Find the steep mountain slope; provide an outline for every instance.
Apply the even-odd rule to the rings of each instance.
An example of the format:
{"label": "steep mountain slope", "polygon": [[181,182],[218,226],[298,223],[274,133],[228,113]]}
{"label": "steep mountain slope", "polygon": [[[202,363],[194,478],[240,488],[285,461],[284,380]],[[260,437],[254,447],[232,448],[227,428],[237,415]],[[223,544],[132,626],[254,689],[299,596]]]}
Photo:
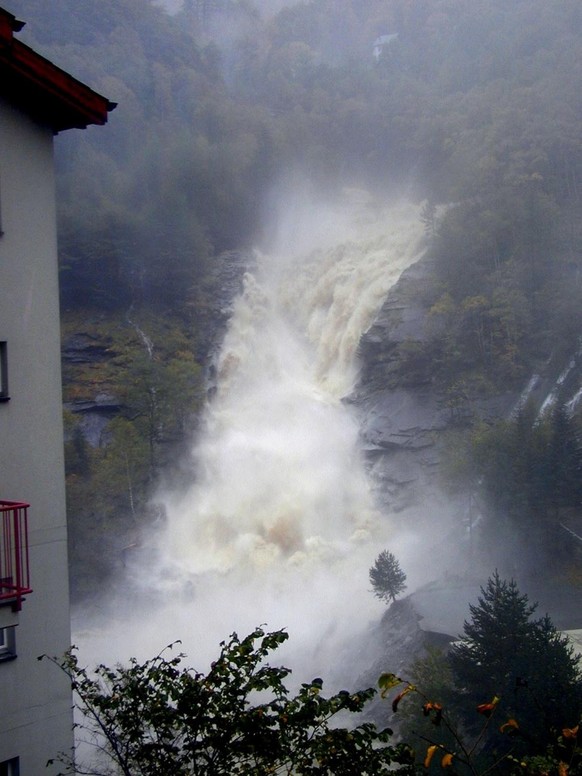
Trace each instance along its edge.
{"label": "steep mountain slope", "polygon": [[[574,396],[579,388],[577,357],[582,321],[579,282],[582,248],[579,213],[582,163],[579,123],[582,112],[582,12],[577,0],[488,0],[477,5],[469,0],[359,0],[315,0],[286,7],[273,17],[263,17],[253,4],[223,3],[202,20],[191,3],[172,16],[150,0],[5,0],[6,7],[28,22],[22,36],[46,55],[119,103],[107,131],[59,139],[59,171],[62,291],[68,354],[81,335],[98,341],[107,370],[114,364],[120,384],[143,368],[144,342],[128,320],[156,332],[153,368],[161,386],[188,384],[188,391],[166,392],[179,417],[195,415],[199,404],[199,376],[211,340],[209,310],[222,306],[224,271],[233,252],[270,241],[275,213],[283,209],[290,176],[324,198],[348,184],[397,198],[405,194],[417,202],[430,242],[428,261],[405,277],[362,342],[363,373],[356,397],[363,410],[363,431],[383,502],[398,508],[411,504],[410,478],[435,490],[446,470],[468,504],[475,497],[497,531],[507,508],[474,485],[480,478],[486,483],[483,448],[507,454],[501,426],[486,435],[480,422],[505,416],[537,374],[541,402],[555,384],[557,404]],[[130,423],[151,470],[138,480],[143,501],[167,455],[157,456],[169,424],[159,418],[146,426],[149,372],[142,391],[110,408],[116,420]],[[576,515],[579,504],[542,455],[536,466],[545,472],[543,510],[534,518],[547,547],[546,528]],[[108,506],[96,501],[98,515],[113,514],[96,533],[115,532],[120,513],[127,521],[128,507],[110,508],[128,488],[120,483]],[[69,469],[82,491],[94,493],[99,472],[72,457]],[[111,328],[132,330],[133,344],[123,355],[103,333],[99,318]],[[82,362],[67,360],[66,377],[70,395],[84,382]],[[71,443],[93,445],[76,412],[71,423]],[[529,490],[522,515],[510,517],[526,526],[534,498]],[[161,324],[170,309],[175,314],[172,334]],[[99,405],[99,379],[93,394],[83,399]],[[451,451],[462,450],[467,467],[460,466]],[[72,522],[92,522],[72,509]],[[188,437],[192,428],[187,421],[178,436]],[[576,366],[557,384],[572,358]],[[565,458],[577,461],[575,444]],[[509,488],[523,481],[515,471]]]}

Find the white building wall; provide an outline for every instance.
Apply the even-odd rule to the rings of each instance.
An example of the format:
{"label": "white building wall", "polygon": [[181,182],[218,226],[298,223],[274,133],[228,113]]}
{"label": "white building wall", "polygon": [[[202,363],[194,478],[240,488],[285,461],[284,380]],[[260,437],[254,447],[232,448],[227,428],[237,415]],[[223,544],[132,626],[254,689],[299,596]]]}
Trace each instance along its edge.
{"label": "white building wall", "polygon": [[70,646],[70,630],[63,447],[57,256],[52,130],[40,127],[0,99],[0,251],[0,341],[7,341],[9,401],[0,403],[0,499],[29,502],[30,577],[33,593],[27,596],[19,613],[14,614],[9,607],[0,607],[0,626],[16,622],[16,660],[0,663],[0,762],[19,756],[21,776],[40,776],[58,769],[45,769],[46,760],[72,748],[72,705],[67,678],[49,662],[36,660],[40,654],[61,655]]}

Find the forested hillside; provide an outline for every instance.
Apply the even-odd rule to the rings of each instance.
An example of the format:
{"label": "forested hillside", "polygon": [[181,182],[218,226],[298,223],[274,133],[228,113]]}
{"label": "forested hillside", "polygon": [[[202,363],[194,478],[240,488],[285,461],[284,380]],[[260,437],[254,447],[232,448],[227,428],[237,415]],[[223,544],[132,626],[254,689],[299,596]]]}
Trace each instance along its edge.
{"label": "forested hillside", "polygon": [[[121,549],[171,446],[183,439],[201,402],[201,314],[215,292],[213,277],[228,251],[243,250],[261,241],[268,223],[270,199],[284,175],[302,173],[323,196],[347,185],[369,189],[383,196],[413,196],[426,224],[435,270],[430,292],[427,338],[404,343],[392,380],[428,384],[456,408],[471,398],[517,389],[543,364],[557,374],[576,350],[582,327],[580,298],[582,161],[582,6],[575,0],[314,0],[289,5],[270,17],[249,1],[226,0],[204,15],[192,0],[172,16],[150,0],[5,0],[5,7],[28,23],[21,38],[118,104],[105,130],[72,133],[58,140],[60,253],[65,340],[81,333],[99,351],[65,363],[66,402],[94,401],[98,393],[109,397],[109,425],[100,440],[89,439],[79,425],[79,412],[70,413],[69,474],[73,546],[86,546],[86,536],[122,533],[115,547]],[[564,496],[566,474],[560,481],[562,508],[579,508],[578,489]],[[473,461],[492,442],[480,432]],[[149,356],[139,330],[154,342]],[[556,498],[542,500],[548,511]]]}

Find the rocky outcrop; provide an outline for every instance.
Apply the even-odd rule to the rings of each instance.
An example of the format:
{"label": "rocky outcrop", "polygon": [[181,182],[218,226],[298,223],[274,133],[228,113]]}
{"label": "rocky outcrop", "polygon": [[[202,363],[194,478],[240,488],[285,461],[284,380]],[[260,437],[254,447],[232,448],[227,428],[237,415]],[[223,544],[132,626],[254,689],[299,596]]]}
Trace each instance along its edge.
{"label": "rocky outcrop", "polygon": [[201,288],[196,289],[191,302],[196,314],[197,329],[200,333],[197,341],[196,358],[202,364],[212,363],[212,357],[222,341],[231,315],[233,300],[242,292],[244,275],[254,263],[254,256],[251,252],[237,251],[227,251],[214,258],[212,269]]}
{"label": "rocky outcrop", "polygon": [[534,401],[541,411],[559,397],[563,401],[570,399],[573,407],[581,395],[582,354],[578,353],[566,366],[548,363],[545,376],[536,375],[517,390],[509,390],[485,397],[472,396],[453,407],[431,378],[425,355],[423,365],[415,370],[414,352],[427,351],[427,345],[438,333],[438,324],[429,313],[437,294],[432,260],[423,258],[403,273],[399,281],[388,294],[374,323],[360,340],[358,352],[361,368],[358,385],[347,401],[356,408],[361,432],[362,445],[379,505],[390,512],[398,512],[428,500],[438,500],[440,470],[446,429],[454,424],[478,417],[487,420],[510,417],[527,399]]}
{"label": "rocky outcrop", "polygon": [[114,395],[107,393],[98,393],[92,400],[81,400],[70,402],[65,402],[63,406],[64,410],[71,412],[79,418],[78,427],[82,433],[85,440],[93,447],[101,447],[105,440],[106,431],[109,421],[118,415],[122,406]]}
{"label": "rocky outcrop", "polygon": [[[437,294],[433,266],[429,258],[423,258],[405,272],[388,295],[374,323],[364,335],[359,345],[361,368],[359,383],[349,400],[357,412],[363,449],[377,505],[385,515],[399,514],[398,521],[412,530],[428,529],[430,537],[439,537],[441,567],[466,574],[472,571],[470,559],[466,559],[461,570],[448,545],[461,546],[466,557],[472,527],[479,524],[483,517],[478,493],[443,494],[443,463],[448,457],[451,436],[446,433],[452,425],[480,419],[487,421],[513,417],[528,403],[534,404],[539,418],[561,403],[569,413],[579,412],[578,406],[582,396],[582,348],[579,343],[569,356],[567,348],[557,346],[544,363],[535,364],[536,373],[524,378],[522,384],[493,395],[464,397],[453,409],[430,375],[430,343],[439,333],[430,310]],[[559,528],[572,544],[578,546],[582,532],[576,509],[562,515]]]}
{"label": "rocky outcrop", "polygon": [[108,346],[101,340],[86,332],[77,332],[64,340],[62,344],[62,360],[69,363],[77,364],[101,362],[107,360],[111,355]]}
{"label": "rocky outcrop", "polygon": [[[377,687],[378,679],[384,672],[393,673],[406,680],[412,679],[411,670],[415,661],[426,656],[428,647],[435,647],[446,650],[452,639],[449,635],[423,630],[421,617],[411,596],[391,604],[378,623],[371,628],[366,637],[367,653],[364,658],[368,667],[358,678],[357,687]],[[377,694],[367,707],[366,716],[381,727],[387,726],[393,728],[397,727],[397,721],[392,713],[390,701],[397,691],[395,690],[388,699],[383,699]],[[360,643],[359,652],[363,651]]]}
{"label": "rocky outcrop", "polygon": [[428,336],[427,323],[428,309],[434,300],[431,262],[425,258],[408,269],[388,295],[374,323],[361,339],[359,349],[361,368],[359,383],[349,400],[355,407],[359,417],[363,447],[379,502],[392,511],[399,511],[412,505],[429,490],[435,490],[439,460],[438,434],[450,423],[450,411],[446,409],[430,383],[409,381],[406,386],[398,385],[395,379],[400,353],[398,346],[405,341],[425,342]]}
{"label": "rocky outcrop", "polygon": [[[64,402],[64,410],[75,414],[79,420],[78,426],[87,442],[94,447],[100,446],[109,420],[117,415],[121,408],[118,398],[108,391],[99,390],[92,396],[87,396]],[[86,331],[79,331],[66,337],[62,344],[62,359],[64,367],[71,365],[77,366],[102,364],[111,359],[112,354],[108,343]]]}

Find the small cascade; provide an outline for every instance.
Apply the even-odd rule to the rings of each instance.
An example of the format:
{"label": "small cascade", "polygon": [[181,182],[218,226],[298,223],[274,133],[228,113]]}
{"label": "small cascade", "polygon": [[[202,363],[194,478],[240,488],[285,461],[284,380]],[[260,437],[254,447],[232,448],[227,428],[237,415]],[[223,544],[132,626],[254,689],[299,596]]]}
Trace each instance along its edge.
{"label": "small cascade", "polygon": [[[569,380],[568,388],[571,390],[572,377],[575,377],[575,371],[579,365],[582,354],[582,341],[576,352],[571,358],[569,362],[559,375],[554,384],[542,403],[537,418],[541,418],[554,407],[559,398],[563,401],[564,388]],[[564,404],[570,414],[574,412],[582,394],[582,387]]]}
{"label": "small cascade", "polygon": [[131,307],[126,314],[126,320],[128,324],[132,326],[140,338],[145,348],[147,353],[150,360],[153,358],[154,346],[153,342],[149,336],[145,333],[137,323],[130,318]]}
{"label": "small cascade", "polygon": [[571,399],[567,402],[565,406],[568,414],[572,415],[576,410],[582,398],[582,387],[578,389],[578,390]]}
{"label": "small cascade", "polygon": [[534,391],[540,383],[540,376],[537,374],[533,374],[510,413],[510,418],[514,419],[523,410]]}
{"label": "small cascade", "polygon": [[561,388],[576,365],[577,356],[572,358],[567,366],[560,374],[556,380],[552,389],[544,400],[540,408],[538,415],[539,418],[543,417],[546,413],[552,409],[556,403]]}

